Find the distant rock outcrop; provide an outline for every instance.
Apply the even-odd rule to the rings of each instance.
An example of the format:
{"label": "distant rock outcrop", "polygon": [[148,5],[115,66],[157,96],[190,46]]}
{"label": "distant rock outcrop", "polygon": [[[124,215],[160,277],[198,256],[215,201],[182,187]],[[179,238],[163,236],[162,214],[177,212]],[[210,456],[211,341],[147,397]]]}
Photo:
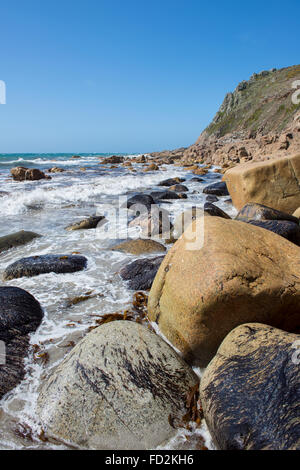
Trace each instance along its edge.
{"label": "distant rock outcrop", "polygon": [[17,181],[24,181],[28,180],[31,181],[45,179],[51,179],[51,177],[47,175],[42,171],[38,169],[31,169],[24,167],[16,167],[11,169],[11,174],[14,180]]}
{"label": "distant rock outcrop", "polygon": [[196,143],[185,149],[180,149],[167,152],[153,153],[153,157],[157,157],[174,159],[174,154],[183,164],[194,163],[210,163],[228,167],[251,160],[261,161],[269,158],[285,156],[300,151],[300,111],[299,94],[297,94],[297,83],[300,79],[300,64],[278,70],[263,71],[258,74],[254,73],[248,81],[242,81],[236,88],[234,92],[227,93],[219,110],[210,124],[201,134]]}

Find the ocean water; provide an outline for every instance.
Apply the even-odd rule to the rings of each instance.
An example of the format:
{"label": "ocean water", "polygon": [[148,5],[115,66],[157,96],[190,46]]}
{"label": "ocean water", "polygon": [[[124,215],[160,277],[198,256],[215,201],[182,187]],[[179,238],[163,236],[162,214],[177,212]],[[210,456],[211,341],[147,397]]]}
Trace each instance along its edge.
{"label": "ocean water", "polygon": [[[6,266],[23,257],[44,254],[69,254],[77,251],[88,258],[88,269],[78,273],[59,275],[54,273],[8,281],[5,285],[17,286],[28,291],[38,299],[45,311],[45,317],[40,327],[31,337],[31,345],[38,344],[49,356],[49,360],[45,365],[40,361],[35,362],[32,353],[26,360],[27,375],[23,382],[4,397],[0,403],[0,449],[20,449],[24,448],[43,449],[64,447],[34,439],[25,439],[15,429],[32,429],[35,437],[41,430],[35,410],[39,387],[43,379],[65,356],[72,349],[67,345],[72,341],[76,342],[85,335],[89,327],[94,325],[96,315],[118,312],[130,308],[133,294],[119,276],[120,268],[138,256],[108,250],[117,241],[100,237],[97,230],[66,231],[65,227],[88,216],[100,214],[107,205],[118,207],[120,197],[164,188],[156,186],[164,179],[179,176],[186,178],[189,189],[187,201],[177,201],[161,205],[170,211],[173,219],[186,208],[195,204],[202,205],[206,196],[201,192],[206,185],[219,180],[221,176],[210,170],[202,183],[190,181],[194,174],[174,165],[162,165],[161,171],[144,172],[142,164],[133,164],[135,172],[121,166],[112,169],[108,166],[99,164],[108,154],[80,154],[80,159],[72,159],[72,154],[25,154],[5,155],[0,153],[0,213],[2,217],[0,236],[21,230],[34,231],[44,236],[24,246],[13,249],[1,254],[0,273],[1,278]],[[15,166],[37,167],[44,171],[54,166],[63,167],[66,172],[51,174],[51,180],[14,182],[10,176],[10,169]],[[175,437],[164,447],[169,449],[196,448],[197,435],[204,436],[207,446],[211,448],[210,436],[204,424],[200,429],[189,430],[180,429]],[[92,291],[94,298],[70,307],[67,300]],[[225,202],[226,198],[221,197],[217,205],[230,214],[234,214],[233,206]],[[131,236],[133,232],[119,232],[119,238]]]}

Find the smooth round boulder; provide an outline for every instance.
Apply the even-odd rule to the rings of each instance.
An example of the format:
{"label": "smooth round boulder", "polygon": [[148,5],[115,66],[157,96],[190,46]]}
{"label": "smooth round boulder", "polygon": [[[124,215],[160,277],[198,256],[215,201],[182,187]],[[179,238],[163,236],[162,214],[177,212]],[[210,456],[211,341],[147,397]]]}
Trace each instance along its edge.
{"label": "smooth round boulder", "polygon": [[0,399],[17,385],[23,379],[25,374],[24,365],[24,357],[28,354],[29,340],[28,334],[36,331],[42,320],[43,316],[43,312],[39,303],[31,294],[24,290],[16,287],[0,287]]}
{"label": "smooth round boulder", "polygon": [[177,432],[172,425],[172,419],[182,417],[185,412],[186,393],[199,380],[192,370],[176,353],[173,349],[158,336],[145,327],[135,322],[123,321],[115,321],[101,326],[92,331],[74,348],[42,384],[37,409],[46,436],[82,449],[116,450],[152,449],[170,439]]}
{"label": "smooth round boulder", "polygon": [[7,267],[4,272],[3,276],[4,280],[10,280],[16,278],[37,276],[37,275],[49,273],[72,273],[83,270],[87,264],[87,260],[84,256],[76,255],[61,255],[46,255],[34,256],[20,259]]}
{"label": "smooth round boulder", "polygon": [[211,184],[204,188],[203,193],[217,196],[228,196],[229,194],[226,183],[224,182],[216,182],[218,183]]}
{"label": "smooth round boulder", "polygon": [[205,420],[217,448],[223,450],[300,450],[300,378],[299,355],[300,336],[257,323],[251,323],[240,326],[232,331],[223,341],[215,357],[210,363],[202,376],[200,390],[201,399]]}
{"label": "smooth round boulder", "polygon": [[6,341],[15,335],[16,330],[23,335],[35,331],[40,324],[43,317],[43,312],[39,303],[31,294],[24,290],[17,287],[5,286],[0,287],[0,339]]}
{"label": "smooth round boulder", "polygon": [[128,282],[128,287],[131,289],[136,291],[141,290],[148,290],[151,288],[153,281],[162,262],[165,256],[159,256],[157,257],[140,259],[128,264],[120,270],[120,274],[122,279]]}
{"label": "smooth round boulder", "polygon": [[223,219],[219,217],[203,217],[204,224],[197,224],[195,220],[170,250],[161,264],[151,289],[148,302],[148,313],[151,320],[157,322],[161,331],[175,347],[181,351],[188,362],[204,367],[211,360],[225,336],[238,325],[249,322],[261,322],[293,332],[300,327],[300,279],[299,248],[285,239],[267,230],[237,221]]}
{"label": "smooth round boulder", "polygon": [[33,239],[41,237],[42,236],[34,232],[26,231],[23,230],[18,232],[1,237],[0,238],[0,253],[4,251],[8,250],[14,247],[23,245],[28,243],[32,241]]}
{"label": "smooth round boulder", "polygon": [[239,211],[235,219],[243,221],[252,220],[260,221],[271,220],[288,221],[293,222],[299,225],[299,221],[297,217],[291,215],[281,211],[265,206],[261,204],[253,203],[248,203]]}
{"label": "smooth round boulder", "polygon": [[105,217],[103,216],[92,216],[70,225],[65,228],[66,230],[70,231],[88,229],[93,229],[97,228],[98,224],[102,221],[101,226],[105,221]]}
{"label": "smooth round boulder", "polygon": [[139,255],[144,253],[161,252],[165,252],[166,250],[165,246],[154,240],[150,239],[142,239],[133,239],[127,240],[111,248],[113,252],[114,251],[119,251],[136,255]]}

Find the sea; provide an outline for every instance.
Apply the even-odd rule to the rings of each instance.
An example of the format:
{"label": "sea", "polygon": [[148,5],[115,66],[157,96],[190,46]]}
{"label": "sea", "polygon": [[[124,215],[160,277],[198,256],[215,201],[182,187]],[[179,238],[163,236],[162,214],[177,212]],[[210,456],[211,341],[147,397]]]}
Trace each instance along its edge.
{"label": "sea", "polygon": [[[119,165],[115,168],[101,164],[102,159],[113,154],[77,154],[78,158],[72,158],[73,154],[19,154],[0,154],[0,236],[23,230],[33,231],[43,236],[26,245],[1,253],[0,278],[8,265],[23,257],[46,254],[70,254],[76,252],[84,255],[88,260],[87,268],[81,272],[69,274],[46,274],[31,278],[25,277],[6,282],[0,281],[2,285],[17,286],[29,292],[40,302],[45,314],[41,325],[30,338],[32,346],[37,345],[45,354],[47,361],[37,359],[31,351],[26,361],[26,376],[22,383],[4,397],[0,403],[0,449],[66,449],[64,445],[45,442],[41,437],[41,428],[35,409],[40,385],[45,378],[62,360],[71,349],[70,345],[79,341],[95,323],[95,318],[104,314],[122,312],[132,305],[133,292],[128,289],[126,282],[121,279],[119,272],[122,267],[139,257],[108,249],[119,241],[135,235],[129,231],[125,234],[124,225],[111,237],[97,234],[97,229],[70,231],[65,231],[65,227],[95,214],[101,215],[109,208],[118,208],[125,197],[165,189],[157,185],[166,178],[183,177],[189,189],[187,200],[166,201],[161,206],[170,211],[172,221],[185,209],[194,205],[202,206],[207,196],[202,192],[205,186],[221,179],[221,175],[213,171],[215,167],[202,177],[203,181],[192,181],[193,173],[175,165],[161,165],[159,171],[144,172],[144,165],[133,162],[132,169]],[[178,429],[177,434],[162,449],[197,449],[200,437],[204,438],[206,447],[213,448],[209,433],[204,422],[200,428]],[[52,178],[35,181],[15,182],[10,175],[10,169],[17,166],[41,169]],[[231,216],[236,212],[226,197],[221,197],[216,204]],[[70,299],[93,293],[90,299],[70,306]],[[64,169],[63,173],[47,173],[48,169],[55,166]],[[138,155],[118,154],[130,159]],[[202,371],[196,370],[199,376]]]}

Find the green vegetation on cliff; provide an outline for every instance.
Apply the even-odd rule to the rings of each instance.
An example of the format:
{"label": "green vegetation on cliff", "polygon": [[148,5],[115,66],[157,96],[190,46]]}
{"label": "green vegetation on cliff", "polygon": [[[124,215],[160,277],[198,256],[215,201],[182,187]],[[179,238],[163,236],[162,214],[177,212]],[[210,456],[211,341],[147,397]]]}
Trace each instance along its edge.
{"label": "green vegetation on cliff", "polygon": [[292,121],[295,114],[300,108],[300,104],[293,104],[292,100],[292,96],[295,91],[293,84],[295,81],[300,80],[300,65],[297,65],[279,70],[264,71],[258,74],[253,74],[249,81],[244,81],[239,84],[234,92],[227,94],[220,109],[211,123],[203,133],[207,136],[212,136],[219,138],[229,133],[237,133],[243,135],[254,133],[258,133],[281,132]]}

